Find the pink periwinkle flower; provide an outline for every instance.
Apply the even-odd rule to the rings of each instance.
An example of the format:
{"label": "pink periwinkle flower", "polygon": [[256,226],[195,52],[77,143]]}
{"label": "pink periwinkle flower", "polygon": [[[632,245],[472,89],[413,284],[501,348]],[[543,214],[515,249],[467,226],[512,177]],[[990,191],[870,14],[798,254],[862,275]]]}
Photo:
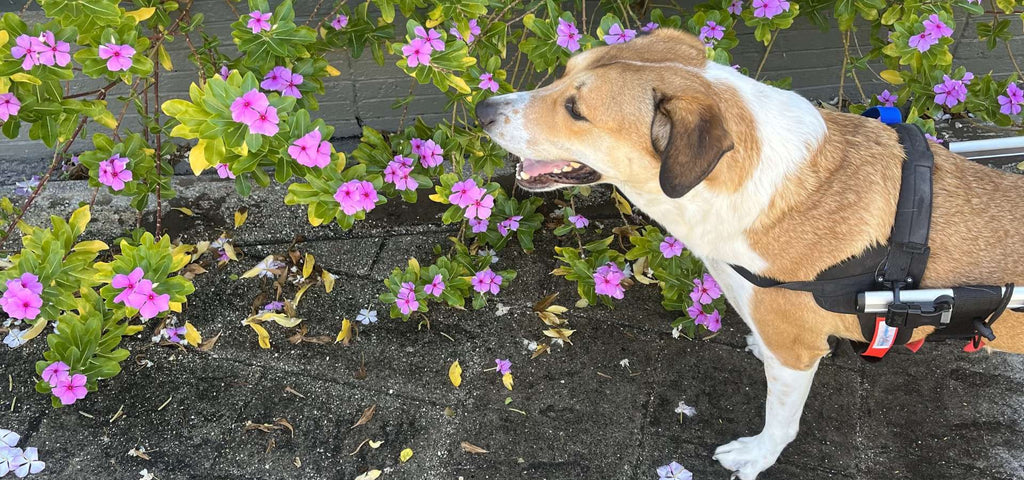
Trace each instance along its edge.
{"label": "pink periwinkle flower", "polygon": [[37,295],[41,295],[43,290],[43,285],[39,282],[39,278],[34,274],[29,272],[25,272],[19,278],[8,280],[5,285],[9,288],[16,286],[27,290]]}
{"label": "pink periwinkle flower", "polygon": [[349,18],[343,14],[338,14],[337,17],[329,24],[336,30],[340,30],[344,28],[348,25]]}
{"label": "pink periwinkle flower", "polygon": [[727,8],[728,12],[735,15],[740,15],[742,12],[742,8],[743,8],[741,0],[734,0]]}
{"label": "pink periwinkle flower", "polygon": [[0,120],[6,121],[11,117],[17,115],[21,106],[21,102],[17,99],[13,93],[6,93],[0,94]]}
{"label": "pink periwinkle flower", "polygon": [[284,84],[282,89],[280,90],[283,96],[290,96],[295,98],[299,98],[303,97],[297,86],[304,82],[304,77],[300,74],[288,71],[286,76],[282,78]]}
{"label": "pink periwinkle flower", "polygon": [[142,268],[136,267],[133,271],[128,274],[115,274],[111,281],[111,287],[117,289],[123,289],[114,299],[114,302],[128,305],[129,297],[134,294],[137,288],[144,277],[144,272]]}
{"label": "pink periwinkle flower", "polygon": [[[479,187],[474,179],[468,179],[464,181],[455,183],[452,187],[452,192],[448,198],[451,203],[465,209],[474,203],[473,202],[480,198],[484,195],[485,191]],[[469,218],[473,218],[471,215]],[[487,218],[486,216],[481,218]]]}
{"label": "pink periwinkle flower", "polygon": [[567,220],[578,229],[586,228],[590,223],[589,219],[581,215],[577,214],[575,215],[569,216]]}
{"label": "pink periwinkle flower", "polygon": [[607,296],[618,299],[624,298],[624,289],[621,283],[625,278],[625,274],[621,270],[615,263],[610,262],[597,268],[592,276],[595,283],[595,294]]}
{"label": "pink periwinkle flower", "polygon": [[281,66],[275,66],[268,72],[260,83],[260,87],[266,90],[277,91],[282,91],[285,85],[284,76],[286,73],[290,78],[291,72],[288,68]]}
{"label": "pink periwinkle flower", "polygon": [[145,320],[152,318],[169,309],[170,294],[158,294],[152,290],[153,285],[151,281],[143,278],[136,286],[133,293],[128,298],[127,305],[139,311],[140,317]]}
{"label": "pink periwinkle flower", "polygon": [[252,33],[256,34],[262,31],[271,31],[271,25],[269,21],[271,17],[271,12],[263,13],[257,10],[250,12],[249,16],[250,18],[247,23],[247,28],[251,29]]}
{"label": "pink periwinkle flower", "polygon": [[641,27],[641,31],[646,32],[651,32],[659,28],[661,26],[657,23],[652,21],[648,23]]}
{"label": "pink periwinkle flower", "polygon": [[261,92],[257,89],[252,89],[234,100],[230,107],[233,121],[242,123],[250,127],[259,117],[259,113],[269,106],[269,101],[266,95]]}
{"label": "pink periwinkle flower", "polygon": [[920,33],[912,35],[908,40],[908,45],[913,48],[916,48],[919,52],[923,53],[929,50],[931,46],[938,43],[939,39],[927,31],[925,31]]}
{"label": "pink periwinkle flower", "polygon": [[721,316],[718,310],[714,310],[709,314],[704,312],[702,306],[695,304],[686,310],[690,317],[693,318],[696,325],[704,325],[710,332],[717,332],[721,327]]}
{"label": "pink periwinkle flower", "polygon": [[107,69],[112,72],[123,71],[130,69],[133,63],[132,58],[136,51],[131,45],[120,45],[110,43],[102,45],[98,48],[98,56],[102,59],[107,59]]}
{"label": "pink periwinkle flower", "polygon": [[937,39],[944,37],[950,37],[954,31],[940,20],[937,14],[931,14],[927,19],[922,22],[926,33]]}
{"label": "pink periwinkle flower", "polygon": [[61,361],[57,361],[52,363],[45,368],[42,373],[42,379],[48,383],[52,387],[56,387],[60,381],[64,380],[69,378],[70,367],[65,363]]}
{"label": "pink periwinkle flower", "polygon": [[944,141],[928,133],[925,133],[925,136],[928,140],[933,142],[937,144],[941,144],[945,142]]}
{"label": "pink periwinkle flower", "polygon": [[952,107],[966,100],[967,91],[966,87],[961,80],[956,80],[952,79],[947,75],[943,75],[943,82],[934,86],[933,90],[935,94],[935,103],[948,107]]}
{"label": "pink periwinkle flower", "polygon": [[8,288],[0,298],[0,306],[11,319],[28,320],[35,319],[39,314],[43,302],[41,296],[29,290],[16,285],[14,286],[8,285]]}
{"label": "pink periwinkle flower", "polygon": [[88,392],[86,385],[87,377],[81,374],[77,374],[58,381],[57,386],[52,389],[52,393],[59,399],[62,405],[69,405],[73,404],[78,400],[84,398]]}
{"label": "pink periwinkle flower", "polygon": [[422,38],[414,38],[410,43],[402,47],[402,54],[407,59],[407,64],[410,68],[414,68],[420,65],[429,65],[430,62],[432,49],[427,41]]}
{"label": "pink periwinkle flower", "polygon": [[237,176],[231,171],[230,166],[226,163],[220,163],[215,167],[219,177],[223,179],[227,178],[228,179],[233,179]]}
{"label": "pink periwinkle flower", "polygon": [[608,34],[604,36],[605,42],[610,45],[615,44],[625,43],[635,38],[636,36],[636,31],[631,29],[623,29],[617,22],[609,28]]}
{"label": "pink periwinkle flower", "polygon": [[315,129],[294,142],[287,150],[288,154],[300,164],[309,167],[316,167],[323,168],[329,165],[331,161],[331,144],[327,141],[322,141],[322,136],[318,129]]}
{"label": "pink periwinkle flower", "polygon": [[890,92],[886,89],[880,94],[876,96],[877,100],[886,106],[889,107],[893,106],[898,99],[898,97]]}
{"label": "pink periwinkle flower", "polygon": [[120,157],[120,154],[114,154],[112,157],[99,163],[98,181],[102,184],[107,186],[116,192],[124,189],[126,182],[131,181],[133,177],[132,171],[127,168],[129,159]]}
{"label": "pink periwinkle flower", "polygon": [[223,66],[222,66],[218,73],[218,74],[223,80],[227,80],[230,74],[230,71],[226,65],[225,65]]}
{"label": "pink periwinkle flower", "polygon": [[1021,111],[1021,103],[1024,103],[1024,92],[1014,83],[1010,83],[1006,90],[1006,95],[999,95],[997,99],[1000,106],[1000,112],[1007,115],[1018,115]]}
{"label": "pink periwinkle flower", "polygon": [[754,17],[770,19],[784,12],[789,11],[790,5],[788,1],[784,0],[753,0]]}
{"label": "pink periwinkle flower", "polygon": [[395,185],[396,190],[402,191],[415,189],[417,185],[415,179],[411,178],[412,167],[405,162],[412,163],[412,159],[398,155],[390,162],[384,170],[384,180]]}
{"label": "pink periwinkle flower", "polygon": [[65,67],[71,61],[70,48],[70,44],[66,42],[56,40],[52,31],[44,31],[39,38],[38,63],[49,66]]}
{"label": "pink periwinkle flower", "polygon": [[704,274],[702,278],[693,280],[694,288],[690,295],[691,300],[698,304],[703,305],[709,304],[721,297],[722,293],[719,285],[710,274]]}
{"label": "pink periwinkle flower", "polygon": [[509,359],[496,359],[496,368],[499,374],[504,375],[510,373],[511,363]]}
{"label": "pink periwinkle flower", "polygon": [[414,152],[419,155],[421,165],[426,168],[433,168],[443,163],[443,149],[432,140],[427,140],[421,143],[418,149],[414,146]]}
{"label": "pink periwinkle flower", "polygon": [[186,329],[183,325],[178,327],[167,327],[163,329],[161,333],[168,341],[179,344],[183,344],[186,343],[184,336],[186,333]]}
{"label": "pink periwinkle flower", "polygon": [[557,37],[556,40],[556,44],[566,49],[570,52],[574,52],[580,49],[579,41],[581,36],[574,22],[567,22],[559,17],[559,24],[556,30]]}
{"label": "pink periwinkle flower", "polygon": [[272,106],[267,106],[261,111],[257,111],[256,119],[249,126],[249,132],[252,134],[260,134],[270,136],[275,135],[279,130],[279,120],[276,108]]}
{"label": "pink periwinkle flower", "polygon": [[465,218],[473,218],[486,219],[490,217],[492,209],[494,205],[494,196],[487,194],[474,199],[468,207],[466,207]]}
{"label": "pink periwinkle flower", "polygon": [[15,59],[19,59],[23,58],[22,67],[25,70],[29,70],[39,63],[39,53],[43,50],[44,46],[39,39],[25,34],[16,37],[15,44],[11,49],[11,54]]}
{"label": "pink periwinkle flower", "polygon": [[502,284],[503,278],[494,272],[489,268],[478,272],[471,278],[471,284],[475,291],[481,293],[485,293],[498,294],[500,290],[500,285]]}
{"label": "pink periwinkle flower", "polygon": [[520,215],[516,215],[510,217],[503,221],[498,224],[497,229],[499,233],[503,236],[507,236],[510,232],[517,231],[520,225],[519,222],[523,217]]}
{"label": "pink periwinkle flower", "polygon": [[485,90],[489,90],[495,93],[499,90],[500,86],[493,78],[493,74],[489,73],[484,73],[478,78],[480,79],[479,88]]}
{"label": "pink periwinkle flower", "polygon": [[443,51],[445,48],[445,44],[441,38],[441,34],[434,29],[426,30],[421,26],[414,28],[414,32],[417,37],[424,39],[429,46],[434,51]]}
{"label": "pink periwinkle flower", "polygon": [[702,26],[699,36],[700,40],[709,46],[713,46],[713,44],[724,37],[725,28],[713,21],[708,21],[706,25]]}
{"label": "pink periwinkle flower", "polygon": [[666,236],[659,246],[659,249],[666,259],[675,257],[681,255],[685,245],[680,241],[674,237],[670,236]]}
{"label": "pink periwinkle flower", "polygon": [[396,305],[403,315],[408,315],[419,308],[419,303],[415,294],[415,285],[411,282],[406,282],[401,284],[401,287],[396,298]]}
{"label": "pink periwinkle flower", "polygon": [[456,27],[452,27],[449,31],[453,36],[459,40],[464,40],[468,44],[472,43],[475,39],[477,35],[481,34],[481,29],[478,23],[477,19],[472,19],[468,21],[469,31],[469,35],[464,39]]}
{"label": "pink periwinkle flower", "polygon": [[364,180],[351,180],[341,185],[334,196],[341,206],[343,212],[347,215],[352,215],[360,211],[369,212],[375,208],[378,199],[378,195],[376,190],[372,183]]}
{"label": "pink periwinkle flower", "polygon": [[436,274],[432,281],[423,287],[424,292],[428,294],[436,297],[440,297],[445,288],[445,284],[443,278],[441,274]]}
{"label": "pink periwinkle flower", "polygon": [[489,220],[483,219],[472,218],[468,220],[472,233],[482,233],[487,231],[489,224]]}

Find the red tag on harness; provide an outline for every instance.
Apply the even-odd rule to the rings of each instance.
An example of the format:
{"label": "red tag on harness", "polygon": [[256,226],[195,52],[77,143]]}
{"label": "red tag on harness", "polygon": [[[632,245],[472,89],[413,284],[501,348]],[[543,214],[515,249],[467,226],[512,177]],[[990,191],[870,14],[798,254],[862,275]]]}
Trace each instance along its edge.
{"label": "red tag on harness", "polygon": [[861,354],[864,356],[881,358],[890,350],[894,343],[898,332],[898,328],[892,327],[886,324],[884,316],[878,316],[876,320],[875,332],[866,350]]}
{"label": "red tag on harness", "polygon": [[907,348],[912,352],[915,353],[921,348],[925,341],[922,337],[920,340],[908,343],[904,345]]}

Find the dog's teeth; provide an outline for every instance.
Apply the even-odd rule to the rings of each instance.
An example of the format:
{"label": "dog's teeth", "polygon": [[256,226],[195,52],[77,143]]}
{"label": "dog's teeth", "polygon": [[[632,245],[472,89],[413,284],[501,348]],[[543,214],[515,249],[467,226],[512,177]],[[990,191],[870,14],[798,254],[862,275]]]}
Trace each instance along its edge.
{"label": "dog's teeth", "polygon": [[532,177],[528,174],[524,172],[519,172],[519,178],[523,180],[527,180]]}
{"label": "dog's teeth", "polygon": [[574,169],[580,167],[581,165],[580,163],[576,162],[571,162],[570,161],[569,166]]}

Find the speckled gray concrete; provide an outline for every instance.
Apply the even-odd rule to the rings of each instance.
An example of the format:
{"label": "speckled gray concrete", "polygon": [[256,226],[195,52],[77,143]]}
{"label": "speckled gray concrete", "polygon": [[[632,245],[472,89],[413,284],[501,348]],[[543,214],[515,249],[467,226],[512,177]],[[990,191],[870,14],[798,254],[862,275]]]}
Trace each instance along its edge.
{"label": "speckled gray concrete", "polygon": [[[654,479],[656,467],[676,459],[702,479],[728,479],[728,473],[709,457],[716,446],[758,431],[763,420],[765,381],[760,363],[743,349],[746,329],[736,316],[728,316],[721,334],[707,341],[673,340],[655,288],[633,287],[617,308],[572,309],[566,316],[575,330],[573,344],[531,361],[523,341],[542,339],[542,326],[529,307],[546,293],[561,292],[563,304],[571,305],[576,298],[569,284],[548,274],[555,265],[549,253],[557,241],[547,233],[538,235],[537,254],[507,251],[498,266],[514,266],[521,274],[481,311],[431,311],[431,328],[385,319],[362,330],[353,345],[289,344],[286,330],[272,325],[273,349],[259,350],[254,333],[239,324],[255,297],[259,281],[230,279],[269,253],[282,253],[298,234],[320,263],[341,276],[331,296],[314,287],[299,308],[311,335],[335,335],[342,319],[375,302],[384,275],[412,255],[425,257],[453,231],[437,222],[438,210],[426,204],[380,209],[350,231],[306,226],[302,209],[282,205],[283,188],[259,190],[247,200],[236,197],[229,182],[184,180],[176,204],[189,205],[198,214],[191,218],[169,211],[165,220],[173,234],[187,241],[215,238],[239,205],[250,207],[250,220],[234,234],[243,256],[240,263],[196,277],[197,290],[183,316],[207,335],[223,334],[211,352],[183,351],[150,345],[147,332],[126,342],[132,353],[123,373],[72,408],[51,410],[48,399],[33,392],[32,366],[43,350],[39,340],[15,351],[0,347],[0,375],[12,377],[12,390],[0,389],[0,427],[19,431],[49,465],[39,479],[136,479],[144,467],[162,480],[321,479],[351,480],[367,468],[385,469],[385,479]],[[1024,357],[960,353],[955,345],[928,345],[919,354],[897,352],[879,366],[865,365],[844,349],[822,363],[805,412],[800,435],[762,479],[1011,479],[1024,477]],[[110,240],[135,224],[135,216],[121,201],[100,194],[90,234]],[[30,218],[39,221],[43,212],[63,214],[91,192],[82,183],[54,183]],[[512,359],[516,390],[507,392],[489,369],[497,357]],[[243,432],[244,422],[269,423],[285,417],[296,432]],[[447,383],[447,366],[457,358],[465,369],[461,389]],[[697,408],[697,416],[680,421],[673,410],[681,400]],[[366,425],[350,428],[367,406],[377,404],[376,416]],[[610,228],[615,218],[595,206],[586,212]],[[471,456],[458,447],[464,440],[491,451]],[[364,439],[384,441],[380,447],[351,454]],[[135,447],[147,448],[151,461],[126,455]],[[398,453],[407,446],[416,452],[408,463],[400,464]],[[366,379],[355,378],[361,362],[365,362]],[[121,407],[125,416],[109,422]],[[497,303],[509,308],[500,317]],[[629,358],[630,371],[618,364]],[[288,386],[306,397],[286,393]]]}

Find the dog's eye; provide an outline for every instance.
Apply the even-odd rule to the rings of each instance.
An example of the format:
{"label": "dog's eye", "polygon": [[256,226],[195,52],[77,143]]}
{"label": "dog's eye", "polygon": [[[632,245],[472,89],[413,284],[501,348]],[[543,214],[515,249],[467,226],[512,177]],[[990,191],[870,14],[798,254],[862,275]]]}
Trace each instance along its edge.
{"label": "dog's eye", "polygon": [[565,108],[572,119],[579,121],[583,121],[587,120],[579,111],[577,103],[575,97],[569,97],[565,103]]}

